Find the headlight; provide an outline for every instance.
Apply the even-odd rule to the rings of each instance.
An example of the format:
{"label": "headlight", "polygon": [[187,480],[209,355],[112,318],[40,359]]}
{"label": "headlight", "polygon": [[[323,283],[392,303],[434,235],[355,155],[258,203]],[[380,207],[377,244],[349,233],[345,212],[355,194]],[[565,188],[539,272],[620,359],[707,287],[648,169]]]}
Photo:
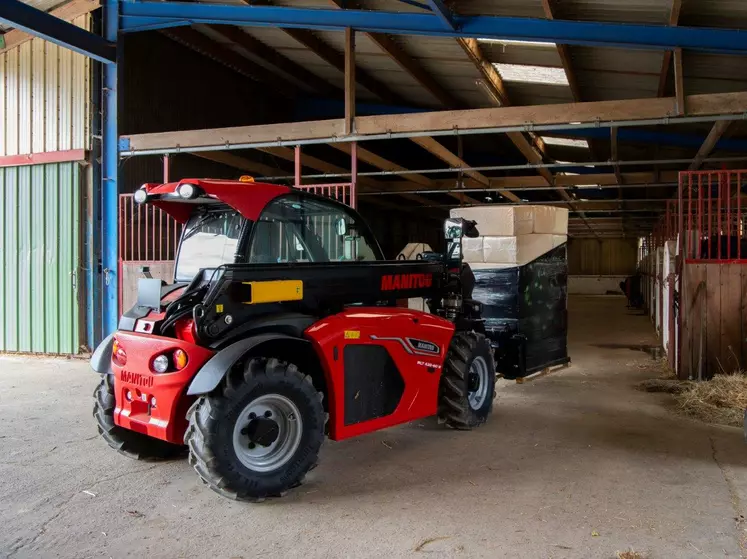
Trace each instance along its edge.
{"label": "headlight", "polygon": [[148,194],[147,194],[146,190],[145,190],[141,188],[134,193],[134,201],[139,204],[146,202],[148,198]]}
{"label": "headlight", "polygon": [[169,367],[169,358],[165,355],[159,355],[153,360],[152,365],[153,370],[158,373],[163,373],[167,371]]}
{"label": "headlight", "polygon": [[177,188],[177,192],[180,197],[184,199],[191,199],[197,197],[198,193],[198,189],[194,184],[186,183],[181,185]]}

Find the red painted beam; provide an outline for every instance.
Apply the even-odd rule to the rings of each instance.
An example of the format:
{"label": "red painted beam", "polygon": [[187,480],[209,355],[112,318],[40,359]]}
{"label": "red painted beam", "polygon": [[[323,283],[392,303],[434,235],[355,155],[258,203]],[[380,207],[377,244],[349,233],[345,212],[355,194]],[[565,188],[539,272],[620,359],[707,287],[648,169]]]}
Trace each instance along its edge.
{"label": "red painted beam", "polygon": [[82,162],[86,161],[87,154],[86,150],[81,149],[73,150],[59,151],[17,155],[4,156],[0,156],[0,167],[24,166],[31,165],[57,163],[78,161]]}

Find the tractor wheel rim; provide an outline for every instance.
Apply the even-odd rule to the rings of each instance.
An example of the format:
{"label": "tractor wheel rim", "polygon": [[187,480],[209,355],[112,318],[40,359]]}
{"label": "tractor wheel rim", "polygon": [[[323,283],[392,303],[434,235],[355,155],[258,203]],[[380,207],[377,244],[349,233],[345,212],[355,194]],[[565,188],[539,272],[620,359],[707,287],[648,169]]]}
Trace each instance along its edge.
{"label": "tractor wheel rim", "polygon": [[278,394],[266,394],[255,399],[246,406],[240,414],[233,431],[233,447],[239,461],[250,470],[265,473],[279,469],[292,459],[301,442],[303,430],[303,423],[299,409],[289,398]]}
{"label": "tractor wheel rim", "polygon": [[489,378],[490,372],[486,361],[482,356],[478,356],[472,362],[469,369],[468,378],[473,389],[468,392],[468,399],[471,409],[478,410],[483,406],[488,396],[489,384]]}

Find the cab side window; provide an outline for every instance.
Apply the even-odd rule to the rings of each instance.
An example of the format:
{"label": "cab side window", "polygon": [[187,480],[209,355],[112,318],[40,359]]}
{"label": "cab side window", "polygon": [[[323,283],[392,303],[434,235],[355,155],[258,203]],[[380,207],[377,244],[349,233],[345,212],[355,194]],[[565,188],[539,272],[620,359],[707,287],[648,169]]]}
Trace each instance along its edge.
{"label": "cab side window", "polygon": [[256,263],[362,261],[377,260],[378,248],[370,237],[367,228],[358,223],[353,214],[348,212],[345,208],[322,200],[293,196],[279,197],[269,204],[255,224],[250,248],[249,263]]}

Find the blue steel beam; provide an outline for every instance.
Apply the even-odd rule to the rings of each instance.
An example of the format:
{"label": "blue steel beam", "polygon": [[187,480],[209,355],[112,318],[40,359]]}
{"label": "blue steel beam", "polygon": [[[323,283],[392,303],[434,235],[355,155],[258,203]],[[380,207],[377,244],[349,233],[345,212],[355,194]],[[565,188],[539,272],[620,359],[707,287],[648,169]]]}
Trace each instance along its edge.
{"label": "blue steel beam", "polygon": [[[103,120],[101,178],[100,192],[101,196],[101,256],[102,290],[102,327],[104,336],[116,331],[119,317],[118,298],[119,277],[118,254],[118,175],[119,171],[118,130],[118,63],[104,65]],[[118,18],[119,0],[106,0],[104,16],[104,34],[107,40],[117,41],[118,33]]]}
{"label": "blue steel beam", "polygon": [[452,12],[446,7],[442,0],[426,0],[432,11],[439,17],[446,28],[453,31],[456,30]]}
{"label": "blue steel beam", "polygon": [[729,54],[747,54],[747,30],[681,27],[558,20],[488,16],[453,16],[454,29],[445,29],[442,20],[436,14],[407,13],[355,10],[341,10],[248,5],[228,5],[205,3],[126,1],[122,3],[121,30],[128,32],[150,30],[192,24],[225,24],[254,27],[304,28],[308,29],[341,31],[348,27],[365,32],[397,34],[545,41],[566,44],[661,50],[681,48],[699,51]]}
{"label": "blue steel beam", "polygon": [[101,37],[76,26],[61,19],[16,0],[1,0],[0,5],[0,23],[10,26],[87,56],[104,63],[112,63],[116,57],[116,49],[114,43],[107,41]]}

